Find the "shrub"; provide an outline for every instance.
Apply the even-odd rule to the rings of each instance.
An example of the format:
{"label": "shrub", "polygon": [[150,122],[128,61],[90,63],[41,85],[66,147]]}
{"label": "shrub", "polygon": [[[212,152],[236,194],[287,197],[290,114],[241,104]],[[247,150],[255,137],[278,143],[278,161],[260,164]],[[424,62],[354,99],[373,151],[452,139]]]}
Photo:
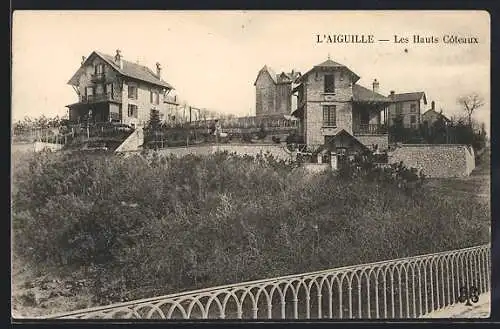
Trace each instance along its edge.
{"label": "shrub", "polygon": [[129,158],[78,154],[44,154],[35,158],[14,173],[16,186],[13,196],[13,254],[34,266],[42,264],[52,271],[76,272],[90,281],[95,305],[242,281],[457,248],[488,241],[488,208],[476,200],[451,198],[429,191],[408,195],[395,185],[381,180],[350,176],[342,177],[329,172],[308,177],[295,164],[275,159],[271,154],[261,154],[255,157],[224,153],[202,156],[189,155],[182,158],[137,156]]}

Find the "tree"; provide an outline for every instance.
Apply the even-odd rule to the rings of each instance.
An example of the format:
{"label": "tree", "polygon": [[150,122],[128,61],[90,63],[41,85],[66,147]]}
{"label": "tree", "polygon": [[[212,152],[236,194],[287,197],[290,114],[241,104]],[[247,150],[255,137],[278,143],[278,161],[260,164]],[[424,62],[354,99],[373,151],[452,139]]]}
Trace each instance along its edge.
{"label": "tree", "polygon": [[404,142],[406,139],[406,130],[403,123],[403,119],[402,115],[397,115],[393,120],[393,124],[390,126],[389,131],[390,136],[392,141],[397,142]]}
{"label": "tree", "polygon": [[147,127],[145,130],[145,141],[148,142],[154,142],[154,147],[157,148],[158,136],[160,132],[161,124],[160,116],[159,115],[159,111],[157,110],[152,109],[150,112],[150,117],[148,121]]}
{"label": "tree", "polygon": [[148,123],[148,128],[149,128],[154,131],[157,131],[159,128],[161,124],[161,121],[159,115],[159,111],[157,110],[152,109],[150,112],[150,117]]}
{"label": "tree", "polygon": [[432,125],[431,129],[431,133],[430,140],[431,138],[431,143],[436,144],[442,144],[446,143],[448,139],[447,136],[447,130],[446,123],[443,116],[441,114],[437,119]]}
{"label": "tree", "polygon": [[476,93],[472,93],[467,95],[461,96],[457,99],[457,102],[462,106],[467,117],[468,122],[469,126],[472,126],[472,116],[474,112],[475,111],[484,105],[484,100],[482,96]]}

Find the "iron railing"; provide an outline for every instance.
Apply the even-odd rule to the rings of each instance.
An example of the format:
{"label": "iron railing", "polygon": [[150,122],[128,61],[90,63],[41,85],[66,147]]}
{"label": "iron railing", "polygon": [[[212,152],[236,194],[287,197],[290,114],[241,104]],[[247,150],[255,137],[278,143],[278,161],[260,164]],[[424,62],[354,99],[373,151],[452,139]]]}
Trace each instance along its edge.
{"label": "iron railing", "polygon": [[121,95],[110,92],[108,92],[103,94],[87,95],[82,95],[81,98],[81,102],[84,103],[92,103],[110,101],[121,101]]}
{"label": "iron railing", "polygon": [[490,244],[468,248],[366,264],[325,270],[185,292],[88,309],[50,316],[56,319],[132,318],[141,319],[205,319],[209,318],[264,319],[293,319],[392,318],[416,318],[460,301],[464,287],[473,286],[480,294],[490,291]]}
{"label": "iron railing", "polygon": [[354,125],[353,126],[353,134],[361,134],[380,135],[387,134],[388,132],[386,126],[381,124],[356,124]]}

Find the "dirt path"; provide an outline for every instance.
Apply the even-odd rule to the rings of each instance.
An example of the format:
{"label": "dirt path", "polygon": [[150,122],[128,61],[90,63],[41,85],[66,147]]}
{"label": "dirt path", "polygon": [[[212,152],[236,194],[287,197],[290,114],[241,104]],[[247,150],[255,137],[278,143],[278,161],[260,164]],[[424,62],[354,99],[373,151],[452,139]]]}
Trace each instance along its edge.
{"label": "dirt path", "polygon": [[490,153],[488,149],[482,154],[480,162],[468,177],[444,178],[430,179],[427,184],[428,188],[451,195],[468,195],[484,199],[489,201],[490,197],[490,188],[491,184],[490,179]]}
{"label": "dirt path", "polygon": [[471,306],[467,306],[464,304],[455,304],[438,311],[432,312],[422,317],[425,318],[486,318],[490,317],[491,307],[491,298],[490,293],[485,293],[480,296],[478,303],[474,304]]}

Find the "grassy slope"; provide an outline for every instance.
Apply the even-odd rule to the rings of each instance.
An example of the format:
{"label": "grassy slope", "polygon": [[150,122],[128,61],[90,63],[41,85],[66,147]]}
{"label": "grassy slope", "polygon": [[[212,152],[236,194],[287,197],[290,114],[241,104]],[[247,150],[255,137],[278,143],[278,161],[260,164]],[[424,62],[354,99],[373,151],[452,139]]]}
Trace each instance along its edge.
{"label": "grassy slope", "polygon": [[[92,306],[90,302],[91,295],[70,276],[47,276],[40,268],[37,272],[21,263],[14,258],[12,266],[12,275],[14,279],[12,289],[13,315],[16,317],[28,317],[38,316],[78,309]],[[489,191],[489,172],[489,161],[482,161],[482,164],[476,169],[471,177],[459,179],[441,179],[430,182],[430,188],[437,189],[445,194],[456,193],[468,193],[479,196]],[[18,166],[22,166],[25,159],[29,154],[18,152],[13,155],[13,165]],[[485,158],[489,159],[489,151]]]}
{"label": "grassy slope", "polygon": [[490,151],[486,150],[481,156],[478,164],[469,177],[453,178],[442,178],[430,180],[427,185],[430,188],[436,189],[444,193],[455,194],[469,194],[467,195],[483,198],[488,201],[490,197]]}

